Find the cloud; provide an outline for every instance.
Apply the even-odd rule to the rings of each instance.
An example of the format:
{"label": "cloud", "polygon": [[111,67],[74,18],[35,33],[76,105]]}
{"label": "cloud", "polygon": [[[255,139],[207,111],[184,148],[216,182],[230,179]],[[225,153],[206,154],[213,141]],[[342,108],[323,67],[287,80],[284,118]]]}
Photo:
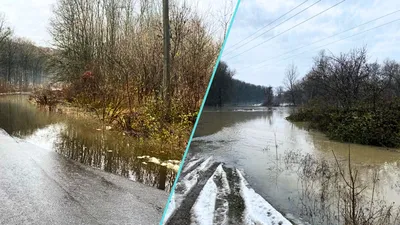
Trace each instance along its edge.
{"label": "cloud", "polygon": [[49,18],[52,12],[52,6],[55,2],[55,0],[43,0],[39,1],[27,0],[0,0],[0,12],[4,14],[6,19],[8,23],[14,30],[15,35],[19,37],[24,37],[28,38],[36,43],[36,44],[44,46],[49,46],[50,36],[48,32],[48,26]]}
{"label": "cloud", "polygon": [[[39,45],[44,46],[51,46],[51,37],[48,31],[50,19],[52,16],[52,9],[58,0],[0,0],[0,13],[3,13],[8,23],[14,30],[15,36],[27,38]],[[233,12],[234,8],[236,5],[237,0],[223,0],[219,1],[211,0],[176,0],[181,2],[186,1],[193,10],[195,10],[206,19],[208,24],[214,24],[215,27],[219,28],[220,26],[216,20],[220,18],[222,10],[226,7],[226,11]],[[222,38],[224,32],[222,28],[214,31],[216,37]]]}
{"label": "cloud", "polygon": [[[360,0],[346,1],[318,16],[286,32],[290,28],[334,5],[341,0],[320,1],[315,5],[243,47],[232,45],[242,40],[264,26],[269,22],[279,17],[303,2],[305,0],[296,0],[282,1],[276,0],[270,1],[254,0],[256,1],[244,0],[235,20],[222,60],[227,61],[228,65],[237,71],[236,78],[252,83],[277,86],[281,84],[286,66],[292,62],[298,66],[301,76],[305,74],[312,65],[314,56],[322,49],[326,49],[335,54],[348,51],[353,48],[367,46],[371,56],[371,60],[389,58],[400,60],[398,43],[399,37],[398,28],[400,21],[341,41],[339,40],[393,20],[400,18],[400,12],[361,27],[312,45],[310,44],[353,27],[394,11],[400,8],[400,1],[390,0],[384,2],[376,0]],[[267,28],[263,29],[263,32],[289,18],[318,0],[308,1],[297,9]],[[309,46],[280,57],[282,54],[305,45]],[[232,57],[257,45],[257,47],[237,57]],[[270,40],[270,38],[283,32],[284,33]],[[265,66],[260,69],[254,69],[260,67],[260,63]],[[339,42],[331,44],[334,40]],[[317,47],[328,45],[322,48]]]}

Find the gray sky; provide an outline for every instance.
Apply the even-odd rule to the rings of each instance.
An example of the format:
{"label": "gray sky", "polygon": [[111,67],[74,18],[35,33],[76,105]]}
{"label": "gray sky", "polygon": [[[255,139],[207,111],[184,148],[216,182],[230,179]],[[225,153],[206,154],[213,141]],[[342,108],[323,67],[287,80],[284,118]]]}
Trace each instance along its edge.
{"label": "gray sky", "polygon": [[[18,37],[23,37],[29,39],[38,45],[43,46],[51,46],[51,37],[48,31],[50,18],[52,17],[52,9],[56,2],[56,0],[0,0],[0,14],[4,14],[7,24],[13,28],[14,34]],[[211,0],[186,0],[192,9],[200,13],[211,27],[212,32],[216,37],[221,38],[223,37],[223,30],[220,22],[216,22],[213,20],[222,20],[221,12],[226,8],[226,11],[233,11],[237,0],[223,0],[219,1]],[[181,2],[185,0],[177,0]]]}
{"label": "gray sky", "polygon": [[49,19],[52,14],[52,6],[57,0],[0,0],[0,13],[4,14],[8,25],[12,27],[16,36],[20,37],[24,37],[29,39],[38,45],[43,46],[50,46],[50,42],[51,38],[48,29]]}
{"label": "gray sky", "polygon": [[[400,9],[400,0],[347,0],[337,6],[285,33],[270,40],[267,40],[301,22],[336,4],[342,0],[323,0],[269,32],[241,47],[248,40],[236,45],[235,44],[251,35],[261,28],[306,0],[242,0],[225,47],[222,58],[232,69],[236,70],[235,78],[254,84],[278,86],[282,84],[286,67],[293,62],[298,68],[300,77],[310,70],[313,60],[320,50],[324,49],[329,53],[337,54],[341,52],[347,52],[353,48],[366,46],[371,60],[380,62],[387,58],[400,61],[400,20],[356,36],[331,44],[330,43],[394,20],[400,19],[400,11],[396,13],[342,34],[300,49],[282,56],[284,53],[320,40]],[[316,2],[319,0],[309,0],[294,11],[257,33],[260,34],[275,26]],[[255,48],[240,55],[239,54],[265,41],[268,41]]]}

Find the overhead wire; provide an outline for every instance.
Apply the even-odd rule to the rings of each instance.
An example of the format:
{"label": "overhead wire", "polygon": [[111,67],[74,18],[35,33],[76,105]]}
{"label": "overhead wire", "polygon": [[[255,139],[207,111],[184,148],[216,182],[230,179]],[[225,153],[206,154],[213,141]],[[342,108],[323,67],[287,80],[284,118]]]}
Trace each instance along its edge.
{"label": "overhead wire", "polygon": [[275,35],[268,39],[246,50],[242,52],[231,57],[228,57],[228,59],[232,59],[245,53],[261,45],[266,43],[271,40],[293,29],[316,17],[320,15],[337,6],[345,1],[346,0],[343,0],[326,9],[320,12],[305,20],[283,31],[276,35]]}
{"label": "overhead wire", "polygon": [[[265,28],[269,26],[285,16],[298,8],[310,0],[306,0],[290,10],[279,17],[270,22],[257,30],[252,34],[243,39],[236,43],[231,46],[230,47],[228,50],[236,46],[261,31]],[[228,53],[233,51],[229,51],[225,54],[230,54]]]}
{"label": "overhead wire", "polygon": [[307,44],[301,46],[286,52],[278,56],[270,57],[265,60],[257,65],[255,66],[259,66],[261,65],[266,63],[264,62],[272,61],[270,60],[276,59],[288,54],[296,51],[303,48],[308,47],[315,44],[331,38],[342,34],[360,27],[376,21],[378,20],[394,14],[400,12],[400,10],[396,10],[394,11],[376,18],[363,23],[352,27],[343,31],[340,32],[318,40],[311,43]]}
{"label": "overhead wire", "polygon": [[[278,61],[276,61],[276,63],[298,56],[310,51],[320,50],[322,48],[335,43],[348,39],[352,37],[357,36],[361,34],[365,33],[378,28],[391,24],[395,22],[400,21],[400,18],[393,20],[388,22],[371,28],[357,33],[343,38],[329,43],[323,45],[311,50],[307,50],[302,52],[298,54],[293,55],[289,57],[287,57]],[[264,65],[262,66],[254,69],[257,70],[270,65]]]}

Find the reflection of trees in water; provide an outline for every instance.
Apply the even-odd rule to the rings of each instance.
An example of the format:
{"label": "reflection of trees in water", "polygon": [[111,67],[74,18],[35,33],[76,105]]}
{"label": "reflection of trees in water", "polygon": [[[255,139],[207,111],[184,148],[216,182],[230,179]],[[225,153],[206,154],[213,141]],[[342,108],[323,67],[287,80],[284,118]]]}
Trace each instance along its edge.
{"label": "reflection of trees in water", "polygon": [[239,124],[248,122],[252,120],[263,119],[268,120],[271,126],[273,124],[273,120],[272,116],[274,112],[272,111],[234,111],[236,112],[231,111],[211,112],[203,112],[200,119],[199,123],[196,129],[195,135],[196,137],[210,135],[216,133],[220,131],[225,127],[232,127]]}
{"label": "reflection of trees in water", "polygon": [[[151,146],[147,144],[138,145],[133,138],[110,135],[94,130],[94,124],[79,119],[79,121],[66,121],[65,127],[62,131],[56,144],[56,151],[65,156],[81,163],[87,165],[114,173],[162,189],[170,190],[175,178],[175,172],[160,165],[152,163],[144,164],[136,157],[140,155],[150,155],[165,160],[169,157],[158,153],[158,146]],[[27,101],[27,96],[6,96],[0,98],[0,128],[4,129],[9,134],[17,136],[27,136],[44,127],[57,121],[57,116],[52,117],[48,112],[39,110]],[[109,150],[113,150],[111,155],[106,154]]]}
{"label": "reflection of trees in water", "polygon": [[91,132],[88,136],[88,133],[71,125],[67,125],[66,129],[62,132],[56,145],[56,151],[61,154],[80,163],[104,170],[116,174],[123,176],[150,186],[156,187],[160,189],[169,191],[172,187],[175,176],[175,171],[168,169],[163,166],[149,162],[145,163],[136,157],[142,155],[151,151],[151,155],[158,158],[162,158],[162,156],[157,154],[152,147],[148,145],[144,146],[139,145],[131,138],[126,138],[110,137],[105,135],[101,132],[95,133]]}
{"label": "reflection of trees in water", "polygon": [[36,107],[30,104],[27,100],[27,96],[6,96],[4,97],[0,97],[0,128],[4,129],[8,133],[11,135],[20,136],[25,136],[33,134],[37,129],[43,128],[49,124],[51,119],[47,113],[36,109]]}

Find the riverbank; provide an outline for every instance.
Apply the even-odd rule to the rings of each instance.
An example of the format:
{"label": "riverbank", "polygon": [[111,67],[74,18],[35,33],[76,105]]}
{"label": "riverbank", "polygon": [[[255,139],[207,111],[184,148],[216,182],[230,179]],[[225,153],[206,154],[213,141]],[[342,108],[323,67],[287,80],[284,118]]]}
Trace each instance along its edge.
{"label": "riverbank", "polygon": [[[51,111],[58,114],[62,114],[73,117],[76,119],[96,119],[96,114],[85,109],[64,101],[58,101],[57,104],[52,107]],[[36,106],[36,107],[43,108],[43,107],[50,111],[51,110],[47,107],[49,106],[39,104],[34,98],[31,97],[27,100],[32,104]],[[31,96],[32,94],[33,93],[28,94]],[[104,125],[107,126],[108,124]]]}
{"label": "riverbank", "polygon": [[76,116],[74,117],[91,118],[97,120],[102,124],[102,129],[110,130],[111,129],[120,132],[124,135],[135,137],[141,142],[147,141],[158,144],[166,153],[166,158],[170,158],[170,154],[175,159],[181,159],[194,122],[198,112],[186,114],[174,105],[172,104],[168,119],[164,114],[164,104],[156,99],[154,100],[150,99],[140,104],[131,105],[124,99],[113,99],[106,103],[98,99],[95,101],[87,97],[87,92],[83,96],[73,93],[69,88],[57,90],[49,90],[43,89],[37,91],[31,95],[31,102],[41,107],[45,107],[51,111]]}
{"label": "riverbank", "polygon": [[392,105],[389,107],[382,107],[374,109],[370,108],[355,108],[349,109],[327,108],[321,108],[305,106],[300,108],[289,115],[287,119],[293,122],[307,122],[310,129],[315,129],[324,133],[331,139],[343,142],[377,146],[391,148],[395,148],[400,147],[400,125],[399,121],[400,115],[400,105]]}

